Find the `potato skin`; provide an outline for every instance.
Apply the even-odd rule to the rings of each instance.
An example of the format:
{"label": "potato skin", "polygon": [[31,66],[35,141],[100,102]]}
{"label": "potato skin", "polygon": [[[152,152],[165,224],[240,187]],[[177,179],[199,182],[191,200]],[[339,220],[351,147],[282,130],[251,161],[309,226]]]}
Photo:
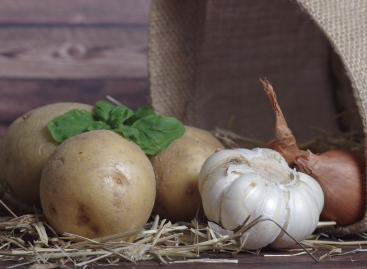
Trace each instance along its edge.
{"label": "potato skin", "polygon": [[92,113],[95,107],[86,104],[76,103],[56,103],[37,108],[28,112],[14,121],[7,130],[1,141],[0,148],[0,184],[9,189],[12,194],[22,201],[31,205],[40,206],[40,198],[39,188],[42,169],[53,150],[60,144],[53,139],[47,127],[47,123],[55,117],[63,114],[73,109],[77,108],[86,110]]}
{"label": "potato skin", "polygon": [[158,153],[150,158],[155,174],[157,185],[157,191],[155,204],[153,210],[153,214],[159,214],[160,218],[166,218],[172,222],[183,221],[191,221],[195,216],[201,204],[201,197],[198,188],[198,179],[201,168],[205,160],[219,148],[224,147],[217,139],[208,132],[191,126],[186,126],[186,131],[182,137],[173,141],[168,148]]}
{"label": "potato skin", "polygon": [[150,216],[153,206],[156,192],[154,173],[148,158],[142,150],[134,143],[127,140],[117,133],[106,130],[98,130],[77,135],[63,142],[51,155],[43,170],[40,188],[41,202],[44,213],[51,226],[60,234],[67,232],[90,238],[95,238],[142,228]]}

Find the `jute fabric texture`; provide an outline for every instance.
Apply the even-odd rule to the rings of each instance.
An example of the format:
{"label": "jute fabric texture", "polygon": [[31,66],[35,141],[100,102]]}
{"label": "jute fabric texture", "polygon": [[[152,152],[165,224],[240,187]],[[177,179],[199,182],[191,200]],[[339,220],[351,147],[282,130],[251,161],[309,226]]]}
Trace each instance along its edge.
{"label": "jute fabric texture", "polygon": [[[361,0],[298,0],[302,7],[322,30],[336,52],[340,56],[351,82],[355,98],[363,124],[364,132],[367,133],[367,1]],[[347,234],[351,234],[367,230],[367,212],[365,218],[358,222],[347,227],[340,227],[325,229],[325,232]]]}
{"label": "jute fabric texture", "polygon": [[191,125],[207,130],[213,130],[217,127],[227,128],[229,124],[232,131],[247,137],[265,140],[274,138],[274,116],[259,79],[266,77],[273,85],[288,123],[299,143],[313,138],[316,134],[309,127],[326,128],[330,120],[336,113],[332,93],[333,84],[330,78],[330,56],[332,52],[331,46],[320,30],[301,9],[297,2],[286,0],[275,1],[263,0],[153,0],[150,15],[148,63],[149,67],[149,78],[152,106],[158,113],[178,118],[186,124]]}

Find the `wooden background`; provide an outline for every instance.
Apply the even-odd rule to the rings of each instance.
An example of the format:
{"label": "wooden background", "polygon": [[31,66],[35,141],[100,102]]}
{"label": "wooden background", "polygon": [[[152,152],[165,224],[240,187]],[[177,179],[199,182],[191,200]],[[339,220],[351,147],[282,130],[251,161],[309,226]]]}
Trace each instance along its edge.
{"label": "wooden background", "polygon": [[105,95],[110,95],[132,109],[137,106],[149,104],[147,57],[148,27],[150,0],[65,0],[61,1],[53,0],[0,0],[0,138],[15,119],[30,110],[48,104],[58,102],[79,102],[94,105],[97,100],[105,99]]}

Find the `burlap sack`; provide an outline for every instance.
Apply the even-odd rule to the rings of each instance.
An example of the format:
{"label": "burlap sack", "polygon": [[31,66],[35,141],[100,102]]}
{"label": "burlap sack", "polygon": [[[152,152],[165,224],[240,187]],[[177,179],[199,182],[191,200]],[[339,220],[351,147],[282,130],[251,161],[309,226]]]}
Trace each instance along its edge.
{"label": "burlap sack", "polygon": [[[343,63],[351,82],[357,106],[362,120],[365,135],[367,131],[367,30],[366,26],[367,18],[367,2],[360,0],[343,0],[339,1],[329,0],[298,0],[302,7],[322,30],[340,57]],[[349,234],[367,230],[367,210],[364,219],[354,224],[347,227],[338,227],[331,229],[327,229],[324,231],[329,232]]]}
{"label": "burlap sack", "polygon": [[[334,116],[340,111],[357,107],[362,119],[357,114],[345,121],[347,125],[352,123],[367,131],[366,97],[366,29],[364,25],[366,18],[366,7],[362,8],[364,1],[352,0],[337,1],[331,0],[301,0],[297,1],[283,0],[276,1],[262,0],[153,0],[150,15],[148,64],[151,99],[152,106],[158,113],[178,118],[186,124],[213,131],[216,127],[229,128],[234,132],[249,137],[265,140],[274,138],[274,115],[258,78],[266,77],[272,84],[277,93],[279,103],[290,127],[298,141],[306,141],[316,135],[309,127],[326,128]],[[353,225],[328,229],[327,232],[347,234],[367,230],[367,218]],[[335,52],[340,56],[349,76],[347,76]]]}

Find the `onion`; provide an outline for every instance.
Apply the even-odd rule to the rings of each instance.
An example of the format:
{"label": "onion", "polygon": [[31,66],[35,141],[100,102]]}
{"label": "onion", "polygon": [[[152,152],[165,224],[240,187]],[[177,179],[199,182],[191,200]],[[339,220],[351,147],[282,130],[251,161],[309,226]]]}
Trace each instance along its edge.
{"label": "onion", "polygon": [[364,175],[366,164],[363,156],[355,152],[348,150],[337,149],[328,151],[321,154],[314,154],[309,151],[302,151],[297,147],[296,140],[288,126],[277,102],[276,95],[271,84],[265,79],[262,83],[276,116],[275,129],[276,139],[267,142],[264,146],[277,151],[286,159],[290,167],[294,167],[300,171],[309,175],[318,181],[324,193],[325,199],[325,204],[319,219],[327,221],[332,220],[340,226],[344,226],[352,224],[360,220],[364,217],[365,209],[366,205],[365,196]]}
{"label": "onion", "polygon": [[300,156],[296,158],[295,162],[301,172],[305,173],[316,179],[319,183],[324,193],[325,201],[323,210],[320,216],[321,220],[334,220],[338,225],[343,226],[352,224],[362,219],[364,215],[366,202],[364,188],[364,173],[365,165],[364,156],[349,150],[336,149],[328,151],[319,155],[312,154],[309,150],[307,156]]}

